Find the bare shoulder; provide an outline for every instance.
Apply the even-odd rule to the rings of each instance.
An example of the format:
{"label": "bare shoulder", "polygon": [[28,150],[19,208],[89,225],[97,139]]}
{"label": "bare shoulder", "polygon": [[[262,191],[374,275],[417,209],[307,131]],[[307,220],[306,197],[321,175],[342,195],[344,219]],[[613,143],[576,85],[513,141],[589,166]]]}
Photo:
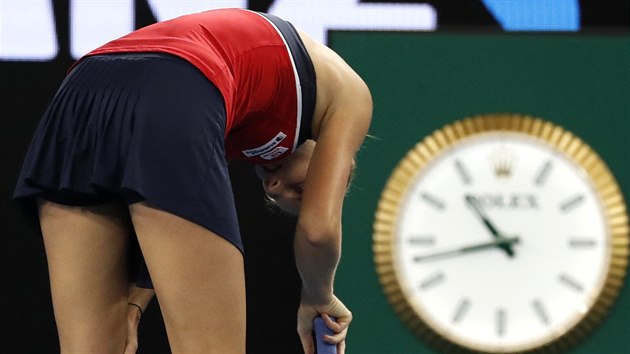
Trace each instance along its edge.
{"label": "bare shoulder", "polygon": [[322,230],[324,234],[338,232],[340,228],[341,212],[354,157],[366,136],[372,116],[372,99],[366,84],[361,78],[339,55],[329,48],[315,41],[305,34],[300,34],[315,68],[317,79],[317,99],[312,126],[313,139],[317,142],[308,168],[298,223],[306,230],[318,230],[315,234]]}
{"label": "bare shoulder", "polygon": [[[326,115],[330,115],[333,110],[350,110],[356,107],[360,109],[368,108],[371,110],[372,105],[371,96],[368,87],[364,81],[340,56],[327,46],[314,40],[306,33],[298,31],[310,56],[314,66],[317,78],[317,100],[314,118],[314,123],[323,120]],[[314,136],[318,136],[319,124],[314,124],[313,130]]]}

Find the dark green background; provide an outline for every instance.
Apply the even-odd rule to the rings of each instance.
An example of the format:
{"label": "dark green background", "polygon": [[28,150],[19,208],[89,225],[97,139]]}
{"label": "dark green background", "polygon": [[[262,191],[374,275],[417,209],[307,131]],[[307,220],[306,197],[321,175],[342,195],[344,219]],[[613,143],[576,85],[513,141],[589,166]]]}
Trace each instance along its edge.
{"label": "dark green background", "polygon": [[[537,115],[560,124],[586,140],[608,161],[627,194],[629,173],[624,158],[630,115],[628,104],[629,77],[628,0],[579,0],[581,31],[564,35],[533,34],[529,35],[499,34],[500,26],[480,0],[361,0],[360,2],[425,3],[435,7],[438,13],[438,33],[330,33],[331,44],[370,84],[375,100],[375,116],[372,133],[378,137],[369,141],[359,155],[359,172],[345,210],[345,251],[337,282],[338,293],[351,307],[356,317],[350,333],[348,354],[431,353],[402,325],[387,303],[378,283],[371,256],[371,225],[379,194],[391,169],[418,140],[443,124],[474,114],[502,111]],[[58,348],[44,251],[37,225],[23,216],[11,197],[21,163],[35,126],[74,60],[70,54],[70,0],[51,1],[55,16],[59,54],[51,61],[0,61],[0,283],[0,347],[7,353],[57,353]],[[231,164],[230,169],[246,254],[248,354],[301,353],[301,346],[296,331],[295,313],[299,302],[300,284],[292,253],[293,219],[266,210],[262,188],[250,165]],[[599,330],[576,353],[630,353],[630,307],[627,286],[614,312]],[[143,316],[138,354],[170,354],[158,302],[154,300]],[[146,0],[134,0],[135,29],[156,22],[156,18]],[[273,0],[248,0],[248,8],[267,12]],[[584,35],[594,31],[623,32],[625,37],[591,37]],[[474,28],[497,32],[491,35],[473,35]],[[445,34],[447,29],[458,29],[458,35]]]}
{"label": "dark green background", "polygon": [[[355,317],[348,341],[350,353],[434,353],[401,323],[387,301],[381,289],[372,259],[372,223],[380,194],[391,171],[413,145],[436,129],[455,120],[478,114],[505,112],[533,115],[553,122],[576,134],[599,153],[615,175],[628,201],[630,187],[630,168],[628,163],[630,122],[630,36],[615,36],[544,34],[485,34],[334,32],[330,37],[330,45],[366,80],[372,91],[374,102],[374,116],[370,133],[375,137],[368,140],[358,156],[358,174],[344,208],[344,252],[335,290],[352,309]],[[581,354],[606,353],[630,353],[630,287],[626,283],[615,306],[602,325],[570,353]]]}

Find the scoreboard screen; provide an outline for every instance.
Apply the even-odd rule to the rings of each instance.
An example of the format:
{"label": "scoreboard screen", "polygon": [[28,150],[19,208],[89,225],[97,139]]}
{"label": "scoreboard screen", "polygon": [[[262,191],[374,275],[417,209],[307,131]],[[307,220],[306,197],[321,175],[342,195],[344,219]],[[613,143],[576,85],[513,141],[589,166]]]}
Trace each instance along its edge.
{"label": "scoreboard screen", "polygon": [[630,2],[614,0],[405,0],[401,1],[351,0],[320,1],[304,0],[209,0],[183,1],[161,0],[67,0],[63,1],[43,0],[1,0],[0,5],[0,61],[47,61],[63,58],[77,59],[88,51],[106,42],[146,25],[185,14],[217,8],[236,7],[272,13],[288,20],[326,44],[328,31],[334,30],[406,31],[475,30],[571,32],[592,31],[628,31],[630,19]]}

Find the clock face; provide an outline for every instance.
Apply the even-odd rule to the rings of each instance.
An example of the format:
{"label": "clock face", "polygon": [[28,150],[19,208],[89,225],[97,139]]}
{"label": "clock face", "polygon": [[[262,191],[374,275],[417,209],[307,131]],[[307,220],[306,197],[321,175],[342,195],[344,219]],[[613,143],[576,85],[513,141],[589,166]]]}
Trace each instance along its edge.
{"label": "clock face", "polygon": [[397,189],[405,190],[392,204],[393,208],[380,207],[394,217],[389,226],[387,241],[396,290],[404,299],[406,311],[444,340],[468,349],[490,352],[506,352],[527,351],[556,341],[588,318],[608,281],[613,257],[613,237],[607,204],[591,176],[579,163],[553,145],[535,136],[514,131],[488,131],[474,133],[447,145],[416,168],[410,168],[412,157],[399,173],[409,175]]}
{"label": "clock face", "polygon": [[[590,181],[578,166],[542,143],[530,138],[513,137],[505,134],[486,134],[457,145],[432,162],[414,181],[403,203],[397,236],[397,265],[404,282],[410,286],[405,290],[428,321],[445,333],[451,333],[475,347],[498,350],[503,346],[515,347],[528,346],[547,339],[550,334],[564,332],[585,314],[603,285],[610,259],[610,236],[599,198]],[[490,245],[505,238],[504,244]],[[493,235],[492,228],[496,229],[499,236]]]}

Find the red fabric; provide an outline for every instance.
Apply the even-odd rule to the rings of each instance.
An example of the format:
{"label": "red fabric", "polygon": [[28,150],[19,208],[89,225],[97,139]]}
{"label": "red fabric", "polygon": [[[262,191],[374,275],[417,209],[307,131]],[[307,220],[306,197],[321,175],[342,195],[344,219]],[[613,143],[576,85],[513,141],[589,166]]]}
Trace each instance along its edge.
{"label": "red fabric", "polygon": [[[272,147],[277,151],[293,151],[298,117],[296,81],[288,49],[274,27],[261,15],[251,11],[239,9],[221,9],[183,16],[148,26],[106,44],[86,55],[132,52],[161,52],[176,55],[188,61],[198,68],[221,92],[225,101],[227,117],[226,132],[226,153],[229,158],[244,159],[256,162],[268,162],[273,153],[247,157],[243,152],[264,146],[281,132],[287,136]],[[281,153],[277,158],[285,157],[287,153]]]}

